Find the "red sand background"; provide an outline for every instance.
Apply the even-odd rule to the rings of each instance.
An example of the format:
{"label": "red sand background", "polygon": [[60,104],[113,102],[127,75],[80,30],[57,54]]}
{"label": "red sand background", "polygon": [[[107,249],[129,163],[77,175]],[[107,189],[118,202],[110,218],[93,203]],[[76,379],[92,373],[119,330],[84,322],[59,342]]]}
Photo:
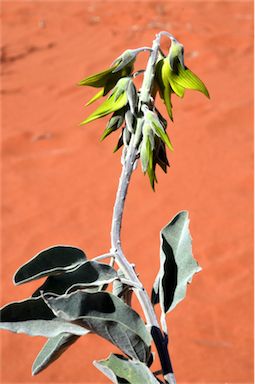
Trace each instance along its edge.
{"label": "red sand background", "polygon": [[[200,94],[188,92],[183,100],[173,99],[175,123],[169,125],[169,131],[175,150],[169,157],[172,165],[168,175],[158,173],[159,183],[154,194],[139,168],[134,174],[128,196],[123,228],[123,245],[129,260],[135,263],[146,288],[150,289],[158,268],[159,231],[179,210],[186,209],[190,212],[194,254],[203,269],[189,288],[187,298],[168,317],[171,343],[170,349],[178,383],[251,383],[253,378],[252,246],[253,234],[253,197],[252,63],[252,1],[221,2],[213,1],[142,2],[4,1],[2,5],[3,18],[2,27],[3,62],[2,81],[2,159],[2,217],[3,221],[2,272],[2,304],[27,297],[38,283],[16,287],[12,286],[12,276],[17,267],[43,248],[59,243],[72,244],[83,248],[90,258],[109,250],[109,234],[113,204],[120,170],[119,154],[111,154],[117,137],[113,135],[103,143],[98,142],[106,121],[99,121],[82,128],[77,124],[94,108],[84,110],[83,106],[95,90],[76,87],[76,83],[85,76],[105,68],[124,50],[150,44],[157,31],[166,30],[171,32],[186,46],[186,64],[205,81],[210,91],[211,102]],[[1,338],[2,344],[1,371],[3,383],[106,383],[107,379],[92,366],[92,360],[106,357],[115,348],[95,336],[88,336],[78,341],[58,361],[37,377],[30,377],[30,366],[44,342],[44,338],[35,338],[3,332]],[[162,46],[168,47],[165,39]],[[144,54],[141,64],[147,59]]]}

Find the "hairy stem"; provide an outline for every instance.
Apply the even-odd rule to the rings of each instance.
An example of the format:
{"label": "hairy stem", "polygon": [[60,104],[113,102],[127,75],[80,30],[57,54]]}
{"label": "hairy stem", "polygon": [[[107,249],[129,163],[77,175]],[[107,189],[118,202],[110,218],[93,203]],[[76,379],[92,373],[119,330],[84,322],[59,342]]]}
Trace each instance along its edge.
{"label": "hairy stem", "polygon": [[[121,244],[121,227],[125,201],[138,150],[137,148],[142,135],[141,128],[141,119],[138,118],[136,132],[132,137],[128,147],[121,174],[114,207],[111,231],[111,252],[115,254],[115,260],[120,269],[124,272],[125,277],[130,281],[134,283],[134,291],[139,301],[144,313],[146,319],[147,325],[151,327],[153,339],[158,352],[161,363],[162,369],[166,382],[170,384],[174,384],[175,380],[171,363],[167,347],[167,341],[162,333],[155,313],[148,294],[137,276],[132,265],[127,260],[123,252]],[[150,102],[152,85],[155,74],[155,68],[160,42],[160,33],[153,42],[152,49],[145,72],[139,100],[139,111],[141,111],[142,105]]]}

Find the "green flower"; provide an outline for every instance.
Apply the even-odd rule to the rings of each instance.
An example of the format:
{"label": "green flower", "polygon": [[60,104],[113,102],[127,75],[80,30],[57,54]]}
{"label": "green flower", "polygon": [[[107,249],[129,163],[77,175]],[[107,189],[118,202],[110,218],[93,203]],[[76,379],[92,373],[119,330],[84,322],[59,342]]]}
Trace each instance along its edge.
{"label": "green flower", "polygon": [[119,80],[115,86],[110,96],[87,118],[79,125],[84,125],[99,118],[103,117],[109,114],[117,111],[123,108],[128,102],[127,90],[132,80],[130,77],[126,77],[119,79]]}
{"label": "green flower", "polygon": [[87,77],[79,82],[79,86],[89,86],[102,89],[87,102],[86,106],[91,104],[97,100],[101,97],[106,95],[117,83],[121,78],[125,77],[130,76],[133,71],[134,65],[135,60],[138,53],[144,51],[151,50],[151,48],[145,47],[135,49],[129,49],[123,52],[112,64],[110,68],[103,71]]}
{"label": "green flower", "polygon": [[183,97],[186,89],[196,90],[202,93],[209,98],[209,93],[206,87],[202,81],[190,70],[184,65],[184,51],[183,47],[177,40],[173,40],[171,46],[168,56],[159,60],[156,66],[156,81],[160,96],[163,100],[166,106],[167,111],[170,118],[173,119],[171,97],[172,93],[175,93],[178,97]]}
{"label": "green flower", "polygon": [[144,116],[142,130],[143,138],[140,147],[140,155],[142,170],[143,172],[148,174],[151,185],[154,191],[155,182],[157,181],[155,170],[157,164],[166,172],[169,165],[166,153],[166,145],[171,151],[173,148],[169,138],[166,132],[166,122],[162,119],[160,115],[155,112],[150,110],[146,106],[144,109]]}
{"label": "green flower", "polygon": [[97,100],[101,97],[106,95],[109,91],[113,89],[117,83],[121,78],[129,76],[132,73],[134,61],[126,64],[120,71],[114,72],[117,68],[121,60],[119,60],[108,69],[88,77],[79,82],[79,86],[89,86],[97,88],[103,88],[87,102],[86,106],[91,104]]}
{"label": "green flower", "polygon": [[104,131],[102,137],[101,135],[100,141],[102,141],[109,135],[121,127],[125,120],[126,105],[124,107],[114,112],[107,125]]}
{"label": "green flower", "polygon": [[163,125],[159,117],[156,112],[152,111],[148,108],[144,107],[144,127],[148,126],[152,131],[154,134],[161,138],[161,139],[167,146],[173,152],[173,148],[164,126]]}

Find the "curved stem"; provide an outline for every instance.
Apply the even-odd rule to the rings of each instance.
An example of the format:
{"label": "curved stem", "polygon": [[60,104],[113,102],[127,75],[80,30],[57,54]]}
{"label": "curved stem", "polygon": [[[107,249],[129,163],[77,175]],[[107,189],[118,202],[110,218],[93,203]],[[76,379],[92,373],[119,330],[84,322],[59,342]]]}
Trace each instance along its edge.
{"label": "curved stem", "polygon": [[[167,346],[167,340],[162,333],[154,310],[147,292],[144,288],[137,276],[132,265],[127,260],[123,252],[121,244],[121,227],[125,201],[138,150],[137,149],[142,134],[141,129],[142,120],[138,118],[136,132],[131,138],[123,165],[116,197],[113,213],[111,232],[111,253],[115,254],[115,261],[119,267],[124,273],[125,277],[132,282],[134,282],[134,286],[138,286],[141,288],[134,288],[134,292],[138,299],[143,310],[146,319],[147,325],[151,327],[151,333],[161,361],[162,369],[166,382],[170,384],[174,384],[175,380]],[[149,58],[145,73],[140,95],[138,108],[140,112],[144,103],[149,103],[150,99],[151,90],[155,74],[155,67],[157,59],[160,42],[161,34],[158,34],[153,42],[152,48],[152,52]]]}

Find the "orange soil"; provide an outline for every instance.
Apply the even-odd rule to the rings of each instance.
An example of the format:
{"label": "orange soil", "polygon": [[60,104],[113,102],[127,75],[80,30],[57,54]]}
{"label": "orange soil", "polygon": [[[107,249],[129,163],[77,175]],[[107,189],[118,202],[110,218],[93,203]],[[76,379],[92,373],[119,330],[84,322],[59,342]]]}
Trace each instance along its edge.
{"label": "orange soil", "polygon": [[[106,123],[106,119],[82,127],[78,125],[94,107],[84,110],[83,105],[95,93],[93,89],[78,88],[75,84],[85,76],[105,68],[124,50],[150,44],[158,30],[169,30],[186,46],[186,64],[205,81],[211,95],[211,102],[196,92],[188,92],[183,100],[173,98],[175,124],[169,124],[169,132],[175,151],[169,155],[171,168],[166,176],[158,171],[159,183],[155,194],[139,168],[134,174],[128,195],[123,228],[123,245],[129,260],[134,262],[144,284],[149,291],[158,268],[159,231],[179,210],[186,209],[190,212],[194,254],[203,269],[189,288],[187,298],[168,317],[170,332],[170,349],[178,383],[251,383],[253,375],[252,249],[253,231],[252,219],[253,201],[252,60],[252,2],[220,1],[149,2],[29,1],[3,1],[2,6],[3,15],[2,130],[3,185],[2,213],[3,225],[2,268],[2,304],[27,297],[39,283],[16,287],[12,286],[12,275],[19,266],[40,250],[54,244],[72,244],[83,248],[90,258],[108,250],[112,209],[120,171],[119,154],[112,154],[117,134],[99,144],[99,138]],[[94,336],[83,337],[54,364],[34,379],[30,375],[30,368],[35,357],[44,343],[44,339],[2,332],[2,383],[108,383],[107,379],[92,366],[92,360],[104,358],[116,348]],[[139,64],[144,65],[147,57],[145,53]],[[167,48],[167,40],[163,40],[163,47]]]}

